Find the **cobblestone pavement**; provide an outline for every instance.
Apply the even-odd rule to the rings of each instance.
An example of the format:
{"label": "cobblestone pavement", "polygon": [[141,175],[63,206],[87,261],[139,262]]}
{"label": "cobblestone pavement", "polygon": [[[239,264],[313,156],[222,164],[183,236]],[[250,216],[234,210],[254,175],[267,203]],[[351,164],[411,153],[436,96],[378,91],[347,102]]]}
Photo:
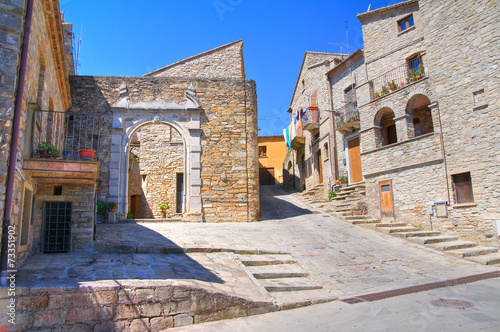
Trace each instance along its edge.
{"label": "cobblestone pavement", "polygon": [[[311,278],[319,283],[333,295],[340,298],[445,280],[498,270],[496,266],[484,266],[433,250],[424,246],[341,221],[308,207],[295,196],[273,187],[262,187],[261,193],[262,209],[262,221],[253,223],[222,223],[218,224],[198,223],[131,223],[98,225],[96,247],[108,253],[81,253],[38,255],[31,258],[20,268],[20,284],[37,287],[87,283],[112,279],[116,280],[139,279],[183,280],[229,292],[261,299],[267,296],[265,290],[255,284],[239,262],[237,255],[254,252],[278,252],[291,254],[303,269],[310,273]],[[164,253],[182,253],[168,256]]]}

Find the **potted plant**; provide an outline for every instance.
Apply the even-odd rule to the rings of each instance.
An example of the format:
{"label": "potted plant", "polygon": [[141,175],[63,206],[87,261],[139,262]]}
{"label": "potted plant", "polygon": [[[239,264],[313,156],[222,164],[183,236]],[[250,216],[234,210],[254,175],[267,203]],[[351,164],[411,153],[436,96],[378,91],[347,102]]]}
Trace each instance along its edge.
{"label": "potted plant", "polygon": [[58,156],[60,152],[55,145],[52,144],[47,142],[40,142],[36,150],[39,153],[40,157],[45,158],[54,157]]}
{"label": "potted plant", "polygon": [[80,158],[83,160],[94,160],[96,152],[95,150],[91,149],[80,149],[79,152]]}
{"label": "potted plant", "polygon": [[108,202],[108,210],[109,212],[113,212],[113,213],[117,211],[117,206],[116,202]]}
{"label": "potted plant", "polygon": [[381,89],[380,95],[382,96],[386,96],[385,95],[389,94],[389,90],[384,84]]}
{"label": "potted plant", "polygon": [[163,212],[167,211],[170,207],[169,203],[167,202],[165,203],[161,203],[158,205],[158,209],[159,207]]}
{"label": "potted plant", "polygon": [[337,127],[341,127],[344,123],[344,118],[342,117],[337,121],[336,122]]}
{"label": "potted plant", "polygon": [[347,177],[345,175],[341,175],[340,177],[339,175],[339,183],[342,184],[346,183],[347,181]]}
{"label": "potted plant", "polygon": [[393,79],[392,82],[388,82],[389,88],[392,90],[390,91],[394,91],[398,89],[398,86],[394,81]]}

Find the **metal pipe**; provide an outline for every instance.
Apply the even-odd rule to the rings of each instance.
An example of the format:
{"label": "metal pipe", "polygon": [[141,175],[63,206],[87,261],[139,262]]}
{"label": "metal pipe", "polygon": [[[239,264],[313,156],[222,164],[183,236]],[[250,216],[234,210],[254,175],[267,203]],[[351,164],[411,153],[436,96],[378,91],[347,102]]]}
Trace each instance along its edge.
{"label": "metal pipe", "polygon": [[[333,145],[331,148],[330,155],[331,163],[332,170],[334,177],[336,181],[338,177],[338,162],[336,141],[335,124],[335,118],[334,120],[335,113],[333,107],[333,99],[332,92],[331,81],[328,75],[329,74],[326,74],[328,85],[329,96],[331,112],[330,110],[330,118],[332,126]],[[331,143],[330,141],[330,145],[332,145]]]}
{"label": "metal pipe", "polygon": [[451,203],[450,196],[450,191],[448,177],[447,163],[446,156],[444,141],[442,125],[439,103],[436,101],[435,103],[437,108],[438,114],[439,124],[440,130],[440,134],[441,148],[444,162],[445,176],[446,185],[447,189],[448,205],[449,207]]}
{"label": "metal pipe", "polygon": [[11,220],[12,201],[13,197],[15,171],[17,159],[18,148],[23,99],[28,55],[29,51],[29,44],[34,0],[27,0],[26,17],[21,55],[19,74],[17,85],[17,91],[15,104],[11,146],[9,158],[4,214],[1,249],[1,271],[0,284],[4,287],[7,283],[7,272],[9,269],[16,270],[16,265],[8,266],[8,233]]}

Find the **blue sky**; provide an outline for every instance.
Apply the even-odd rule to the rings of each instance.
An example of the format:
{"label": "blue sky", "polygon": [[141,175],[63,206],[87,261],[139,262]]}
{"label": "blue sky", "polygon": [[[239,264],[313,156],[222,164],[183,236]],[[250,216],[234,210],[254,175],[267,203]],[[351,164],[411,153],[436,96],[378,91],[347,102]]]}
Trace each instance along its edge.
{"label": "blue sky", "polygon": [[[340,52],[340,46],[327,43],[341,43],[344,54],[348,48],[351,53],[362,46],[361,26],[356,17],[357,13],[367,12],[369,4],[372,10],[399,2],[399,0],[363,0],[349,1],[325,0],[291,1],[240,0],[60,0],[61,9],[65,14],[65,21],[73,23],[73,30],[79,36],[83,30],[83,40],[80,56],[80,75],[139,76],[185,58],[240,39],[244,42],[244,55],[246,78],[256,80],[260,136],[281,135],[282,129],[288,125],[288,109],[300,67],[305,51],[330,52]],[[349,42],[347,46],[345,23],[347,19]]]}

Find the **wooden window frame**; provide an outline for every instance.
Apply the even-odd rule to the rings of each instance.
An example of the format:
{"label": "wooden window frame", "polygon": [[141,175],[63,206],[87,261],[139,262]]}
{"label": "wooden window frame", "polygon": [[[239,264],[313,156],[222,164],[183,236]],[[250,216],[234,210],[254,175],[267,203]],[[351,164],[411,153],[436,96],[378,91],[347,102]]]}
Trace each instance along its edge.
{"label": "wooden window frame", "polygon": [[472,186],[472,180],[470,172],[465,172],[463,173],[455,174],[451,175],[454,198],[456,204],[460,204],[473,203],[474,201]]}
{"label": "wooden window frame", "polygon": [[[259,158],[267,157],[267,146],[263,145],[258,147],[259,153]],[[262,151],[263,153],[260,152]]]}
{"label": "wooden window frame", "polygon": [[[415,21],[413,15],[414,14],[411,14],[397,21],[398,28],[398,32],[400,33],[405,31],[409,29],[410,28],[415,26]],[[404,21],[405,25],[405,29],[401,29],[401,25]],[[414,24],[410,25],[410,18],[412,19],[413,23]]]}

